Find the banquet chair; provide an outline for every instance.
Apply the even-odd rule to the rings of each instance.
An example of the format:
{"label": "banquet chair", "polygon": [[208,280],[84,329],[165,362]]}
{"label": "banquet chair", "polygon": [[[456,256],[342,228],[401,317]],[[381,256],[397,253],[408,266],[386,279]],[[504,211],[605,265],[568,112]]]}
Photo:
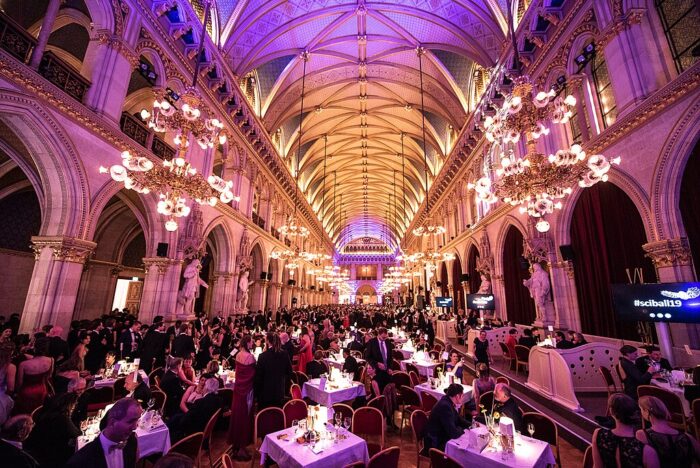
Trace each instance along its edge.
{"label": "banquet chair", "polygon": [[95,412],[105,408],[106,406],[114,401],[113,388],[111,387],[105,387],[97,388],[93,387],[86,390],[83,395],[88,403],[87,408],[87,412]]}
{"label": "banquet chair", "polygon": [[479,400],[479,405],[481,406],[490,414],[491,411],[493,407],[493,397],[494,399],[493,391],[488,391],[480,395]]}
{"label": "banquet chair", "polygon": [[438,351],[436,352],[441,353],[443,350],[443,346],[437,343],[435,343],[433,347],[433,351]]}
{"label": "banquet chair", "polygon": [[217,393],[222,403],[221,407],[222,411],[221,418],[227,418],[231,416],[231,408],[234,394],[233,389],[227,388],[220,388]]}
{"label": "banquet chair", "polygon": [[414,372],[419,379],[420,381],[420,374],[419,370],[416,365],[409,362],[405,363],[405,371],[410,374],[412,372]]}
{"label": "banquet chair", "polygon": [[431,447],[429,454],[430,454],[431,468],[462,468],[461,464],[441,451],[437,449]]}
{"label": "banquet chair", "polygon": [[295,371],[294,373],[296,376],[296,383],[301,387],[309,380],[308,376],[303,372],[299,371]]}
{"label": "banquet chair", "polygon": [[428,353],[431,359],[436,360],[440,359],[440,352],[435,350],[432,350],[428,352]]}
{"label": "banquet chair", "polygon": [[420,385],[420,378],[419,378],[417,373],[413,371],[409,371],[411,372],[408,372],[411,383],[411,386],[414,387],[417,385]]}
{"label": "banquet chair", "polygon": [[500,376],[495,379],[496,384],[501,383],[502,383],[510,387],[510,381],[507,377],[501,376]]}
{"label": "banquet chair", "polygon": [[358,376],[358,380],[359,382],[364,384],[365,379],[366,375],[366,366],[362,365],[359,365],[356,374]]}
{"label": "banquet chair", "polygon": [[385,449],[377,453],[371,457],[365,468],[398,468],[400,449],[398,446],[394,446]]}
{"label": "banquet chair", "polygon": [[381,412],[384,413],[385,408],[386,404],[386,398],[384,395],[380,395],[370,400],[367,404],[367,406],[372,407],[377,409]]}
{"label": "banquet chair", "polygon": [[598,370],[604,380],[604,383],[606,387],[608,398],[613,394],[619,392],[617,385],[609,368],[605,366],[599,366]]}
{"label": "banquet chair", "polygon": [[416,468],[420,468],[421,461],[424,461],[430,465],[430,458],[422,453],[424,449],[424,437],[428,422],[428,417],[425,411],[419,410],[415,410],[411,415],[410,421],[415,447],[416,445]]}
{"label": "banquet chair", "polygon": [[556,423],[549,417],[541,413],[535,412],[528,412],[523,414],[522,418],[523,422],[523,427],[528,427],[529,424],[533,424],[535,429],[533,437],[538,440],[546,442],[555,447],[555,456],[558,466],[561,466],[560,459],[560,453],[558,441],[558,429]]}
{"label": "banquet chair", "polygon": [[251,461],[251,468],[255,465],[257,455],[258,457],[262,441],[266,435],[272,433],[285,429],[285,414],[282,409],[275,407],[268,407],[258,412],[255,417],[253,438],[254,452]]}
{"label": "banquet chair", "polygon": [[223,468],[234,468],[234,465],[232,460],[229,454],[228,453],[224,453],[221,457],[220,462],[220,466]]}
{"label": "banquet chair", "polygon": [[167,399],[167,395],[161,390],[152,390],[152,398],[155,399],[155,404],[153,408],[154,409],[162,413]]}
{"label": "banquet chair", "polygon": [[411,380],[409,375],[405,372],[394,372],[391,376],[393,384],[399,389],[404,386],[411,387]]}
{"label": "banquet chair", "polygon": [[400,362],[403,360],[404,360],[403,354],[400,350],[396,349],[393,349],[392,352],[392,358]]}
{"label": "banquet chair", "polygon": [[516,356],[511,356],[510,350],[504,342],[498,342],[500,348],[502,352],[502,357],[503,361],[508,363],[508,370],[512,370],[515,364],[516,360]]}
{"label": "banquet chair", "polygon": [[113,390],[113,398],[116,400],[120,399],[126,396],[128,393],[125,386],[126,377],[122,377],[117,379],[114,383]]}
{"label": "banquet chair", "polygon": [[348,418],[352,419],[352,417],[354,413],[354,411],[352,407],[346,404],[340,403],[335,403],[337,404],[333,404],[332,408],[334,412],[335,415],[335,413],[339,413],[342,415],[343,419]]}
{"label": "banquet chair", "polygon": [[691,413],[694,420],[695,432],[695,437],[700,439],[700,398],[699,398],[692,401],[691,408]]}
{"label": "banquet chair", "polygon": [[400,435],[401,438],[404,426],[404,422],[407,414],[410,423],[410,417],[414,410],[421,409],[422,405],[420,395],[413,389],[405,385],[400,388],[402,399],[401,420]]}
{"label": "banquet chair", "polygon": [[594,467],[593,456],[592,446],[590,444],[585,450],[583,459],[582,468],[592,468]]}
{"label": "banquet chair", "polygon": [[432,409],[438,401],[435,396],[424,391],[421,395],[421,408],[424,412],[429,414]]}
{"label": "banquet chair", "polygon": [[32,411],[31,416],[32,421],[35,423],[36,423],[37,418],[43,408],[43,405],[40,405]]}
{"label": "banquet chair", "polygon": [[201,451],[206,451],[207,455],[209,459],[209,466],[212,467],[213,466],[212,455],[212,435],[216,424],[218,420],[222,413],[222,409],[220,408],[214,413],[207,423],[205,427],[203,432],[202,445]]}
{"label": "banquet chair", "polygon": [[[647,396],[653,396],[659,398],[664,404],[669,412],[670,416],[669,425],[682,431],[687,431],[687,421],[685,411],[680,397],[671,391],[652,385],[640,385],[637,389],[637,393],[638,397]],[[643,427],[646,427],[644,420],[643,422]]]}
{"label": "banquet chair", "polygon": [[294,399],[300,400],[303,399],[302,394],[301,387],[297,384],[292,384],[290,388],[290,393],[291,397],[294,401]]}
{"label": "banquet chair", "polygon": [[[384,448],[385,436],[385,426],[383,412],[373,407],[361,407],[356,410],[353,415],[351,432],[363,438],[367,441],[368,451],[371,456],[379,452]],[[379,437],[379,443],[368,441],[367,436]]]}
{"label": "banquet chair", "polygon": [[524,367],[526,374],[529,370],[529,357],[530,349],[524,346],[520,345],[515,345],[516,363],[516,367],[515,371],[517,376],[520,367]]}
{"label": "banquet chair", "polygon": [[[154,369],[148,374],[148,376],[149,382],[151,387],[158,386],[159,386],[160,379],[164,376],[164,371],[163,367],[158,367]],[[157,383],[156,381],[157,378]]]}
{"label": "banquet chair", "polygon": [[288,428],[292,426],[292,421],[297,420],[306,419],[308,413],[308,409],[307,404],[304,400],[298,399],[293,399],[284,404],[282,410],[285,417],[285,422],[284,427]]}
{"label": "banquet chair", "polygon": [[389,362],[388,366],[390,370],[395,371],[401,371],[401,368],[400,361],[398,361],[392,358],[392,359],[389,360]]}
{"label": "banquet chair", "polygon": [[355,350],[351,350],[350,353],[351,356],[357,359],[362,359],[363,357],[362,352]]}
{"label": "banquet chair", "polygon": [[198,466],[198,463],[202,448],[203,434],[202,432],[197,432],[182,439],[170,447],[168,454],[177,453],[184,455],[193,460],[194,466]]}

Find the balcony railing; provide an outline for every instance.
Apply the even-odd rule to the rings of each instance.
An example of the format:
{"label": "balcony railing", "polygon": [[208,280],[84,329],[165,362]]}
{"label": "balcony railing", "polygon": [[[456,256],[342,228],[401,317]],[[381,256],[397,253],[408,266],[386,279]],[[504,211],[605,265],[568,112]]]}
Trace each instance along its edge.
{"label": "balcony railing", "polygon": [[153,154],[162,159],[171,159],[176,155],[176,150],[170,146],[160,137],[153,132],[138,118],[124,111],[120,120],[120,127],[123,133],[140,145],[147,149],[151,150]]}
{"label": "balcony railing", "polygon": [[256,213],[252,213],[251,217],[253,222],[262,229],[265,230],[265,222],[264,218],[263,218]]}
{"label": "balcony railing", "polygon": [[153,140],[151,146],[151,150],[154,154],[162,159],[171,159],[176,155],[176,150],[172,147],[167,144],[163,139],[156,135],[153,135]]}
{"label": "balcony railing", "polygon": [[46,51],[43,56],[38,71],[45,78],[79,101],[82,102],[85,95],[91,83],[70,66],[61,60],[50,51]]}
{"label": "balcony railing", "polygon": [[29,60],[31,52],[36,44],[36,39],[28,33],[19,25],[6,15],[0,13],[0,47],[21,61],[25,63]]}

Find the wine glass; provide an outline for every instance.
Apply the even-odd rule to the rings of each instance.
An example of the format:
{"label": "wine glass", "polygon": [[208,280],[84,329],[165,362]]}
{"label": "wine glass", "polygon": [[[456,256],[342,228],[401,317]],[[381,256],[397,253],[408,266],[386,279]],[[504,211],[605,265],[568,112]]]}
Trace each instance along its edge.
{"label": "wine glass", "polygon": [[312,430],[309,434],[309,444],[311,448],[315,447],[317,437],[316,436],[316,432]]}
{"label": "wine glass", "polygon": [[155,398],[150,398],[147,403],[147,409],[150,411],[154,406],[156,402]]}
{"label": "wine glass", "polygon": [[297,432],[298,434],[299,425],[299,421],[296,419],[295,418],[292,422],[292,428],[296,437]]}
{"label": "wine glass", "polygon": [[345,428],[346,432],[350,430],[352,421],[350,417],[345,417],[343,423],[343,427]]}
{"label": "wine glass", "polygon": [[337,427],[340,427],[342,423],[343,414],[339,411],[334,414],[334,418],[335,424]]}
{"label": "wine glass", "polygon": [[527,427],[528,433],[529,433],[531,438],[532,438],[535,432],[535,428],[533,423],[528,423]]}
{"label": "wine glass", "polygon": [[86,437],[86,433],[89,426],[89,423],[87,419],[82,421],[81,420],[80,427],[83,437]]}

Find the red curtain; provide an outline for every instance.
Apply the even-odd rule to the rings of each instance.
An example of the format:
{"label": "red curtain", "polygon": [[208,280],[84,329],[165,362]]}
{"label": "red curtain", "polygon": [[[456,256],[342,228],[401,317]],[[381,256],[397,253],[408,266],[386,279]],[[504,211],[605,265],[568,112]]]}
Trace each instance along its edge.
{"label": "red curtain", "polygon": [[476,270],[477,262],[480,257],[479,253],[476,247],[472,245],[469,250],[467,264],[467,272],[469,275],[469,290],[472,295],[477,292],[481,284],[480,273]]}
{"label": "red curtain", "polygon": [[622,322],[617,319],[613,309],[610,284],[621,283],[629,283],[628,272],[633,276],[635,268],[642,268],[644,282],[653,283],[657,281],[655,269],[649,259],[644,256],[642,245],[647,242],[642,220],[634,204],[623,191],[611,183],[600,183],[585,190],[577,202],[573,215],[571,227],[571,240],[574,253],[574,269],[578,301],[583,332],[596,335],[635,340],[640,340],[636,322]]}
{"label": "red curtain", "polygon": [[681,185],[680,199],[679,206],[683,222],[692,254],[696,278],[700,277],[700,143],[698,143],[695,148],[689,160],[685,169]]}
{"label": "red curtain", "polygon": [[536,317],[534,300],[530,297],[529,290],[522,284],[525,279],[529,278],[529,271],[526,264],[522,263],[523,247],[523,237],[520,231],[512,225],[507,232],[504,244],[503,258],[504,270],[503,277],[505,290],[506,310],[508,320],[520,324],[529,324],[533,323]]}

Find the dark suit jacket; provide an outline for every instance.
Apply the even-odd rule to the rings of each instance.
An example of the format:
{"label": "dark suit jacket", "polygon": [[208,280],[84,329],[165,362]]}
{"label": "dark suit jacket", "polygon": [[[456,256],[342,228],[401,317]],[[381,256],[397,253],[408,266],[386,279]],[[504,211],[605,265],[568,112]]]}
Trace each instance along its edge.
{"label": "dark suit jacket", "polygon": [[446,443],[450,440],[460,437],[469,426],[469,422],[459,415],[452,402],[447,396],[443,396],[435,405],[431,410],[424,438],[424,444],[426,453],[432,448],[437,448],[444,451]]}
{"label": "dark suit jacket", "polygon": [[314,360],[306,363],[305,373],[311,378],[317,378],[324,373],[328,373],[328,369],[325,363]]}
{"label": "dark suit jacket", "polygon": [[640,371],[634,363],[623,357],[620,358],[620,363],[626,376],[623,382],[624,392],[626,394],[635,400],[637,400],[637,387],[641,385],[647,385],[651,382],[652,375],[646,372]]}
{"label": "dark suit jacket", "polygon": [[195,346],[194,341],[192,337],[186,334],[180,334],[175,337],[172,343],[171,356],[183,358],[187,356],[195,354]]}
{"label": "dark suit jacket", "polygon": [[536,340],[532,337],[525,336],[521,336],[518,340],[518,344],[526,347],[529,348],[536,346]]}
{"label": "dark suit jacket", "polygon": [[217,410],[222,407],[221,398],[215,393],[210,393],[203,397],[196,400],[192,405],[187,413],[182,417],[180,429],[186,436],[197,432],[203,431],[207,423]]}
{"label": "dark suit jacket", "polygon": [[516,430],[520,431],[524,431],[523,423],[522,414],[519,409],[515,400],[511,397],[504,403],[494,401],[493,413],[498,412],[503,416],[507,416],[513,420],[513,424]]}
{"label": "dark suit jacket", "polygon": [[[649,358],[646,356],[640,356],[635,362],[635,364],[642,374],[646,371],[649,366]],[[668,360],[662,357],[659,362],[660,366],[662,370],[671,371],[672,368]]]}
{"label": "dark suit jacket", "polygon": [[255,382],[255,392],[258,398],[259,407],[281,406],[293,371],[288,355],[285,351],[276,352],[269,349],[260,354],[256,367]]}
{"label": "dark suit jacket", "polygon": [[164,410],[164,416],[171,416],[180,411],[179,407],[181,399],[185,392],[180,382],[179,377],[174,373],[170,371],[166,372],[161,380],[160,388],[167,394],[166,404]]}
{"label": "dark suit jacket", "polygon": [[29,454],[25,451],[18,448],[0,439],[0,460],[2,460],[2,464],[9,467],[18,468],[38,468],[39,466],[38,462]]}
{"label": "dark suit jacket", "polygon": [[146,373],[150,373],[153,367],[153,359],[155,359],[155,366],[163,366],[165,362],[165,350],[167,346],[167,341],[168,335],[164,332],[159,332],[154,329],[150,329],[146,334],[142,343],[140,368],[144,370]]}
{"label": "dark suit jacket", "polygon": [[349,355],[345,360],[343,365],[342,370],[353,374],[353,380],[359,380],[358,372],[359,368],[357,361],[353,356]]}
{"label": "dark suit jacket", "polygon": [[[382,355],[379,343],[379,339],[375,337],[367,343],[367,348],[365,352],[366,360],[373,368],[378,369],[377,364],[382,362]],[[393,345],[389,340],[385,340],[386,354],[386,368],[389,369],[392,358]]]}
{"label": "dark suit jacket", "polygon": [[138,332],[134,332],[134,341],[136,341],[136,346],[135,351],[132,351],[132,342],[131,329],[129,328],[123,330],[119,338],[119,342],[118,349],[120,352],[122,357],[128,357],[133,358],[139,356],[141,340],[140,334]]}
{"label": "dark suit jacket", "polygon": [[[65,468],[83,468],[87,467],[96,468],[107,468],[105,456],[98,436],[91,442],[86,445],[72,456],[65,465]],[[134,468],[137,460],[137,440],[133,433],[128,440],[123,452],[123,464],[124,468]]]}
{"label": "dark suit jacket", "polygon": [[134,390],[132,397],[138,401],[141,405],[143,409],[147,408],[148,401],[151,399],[152,395],[151,389],[149,387],[145,382],[141,382]]}

